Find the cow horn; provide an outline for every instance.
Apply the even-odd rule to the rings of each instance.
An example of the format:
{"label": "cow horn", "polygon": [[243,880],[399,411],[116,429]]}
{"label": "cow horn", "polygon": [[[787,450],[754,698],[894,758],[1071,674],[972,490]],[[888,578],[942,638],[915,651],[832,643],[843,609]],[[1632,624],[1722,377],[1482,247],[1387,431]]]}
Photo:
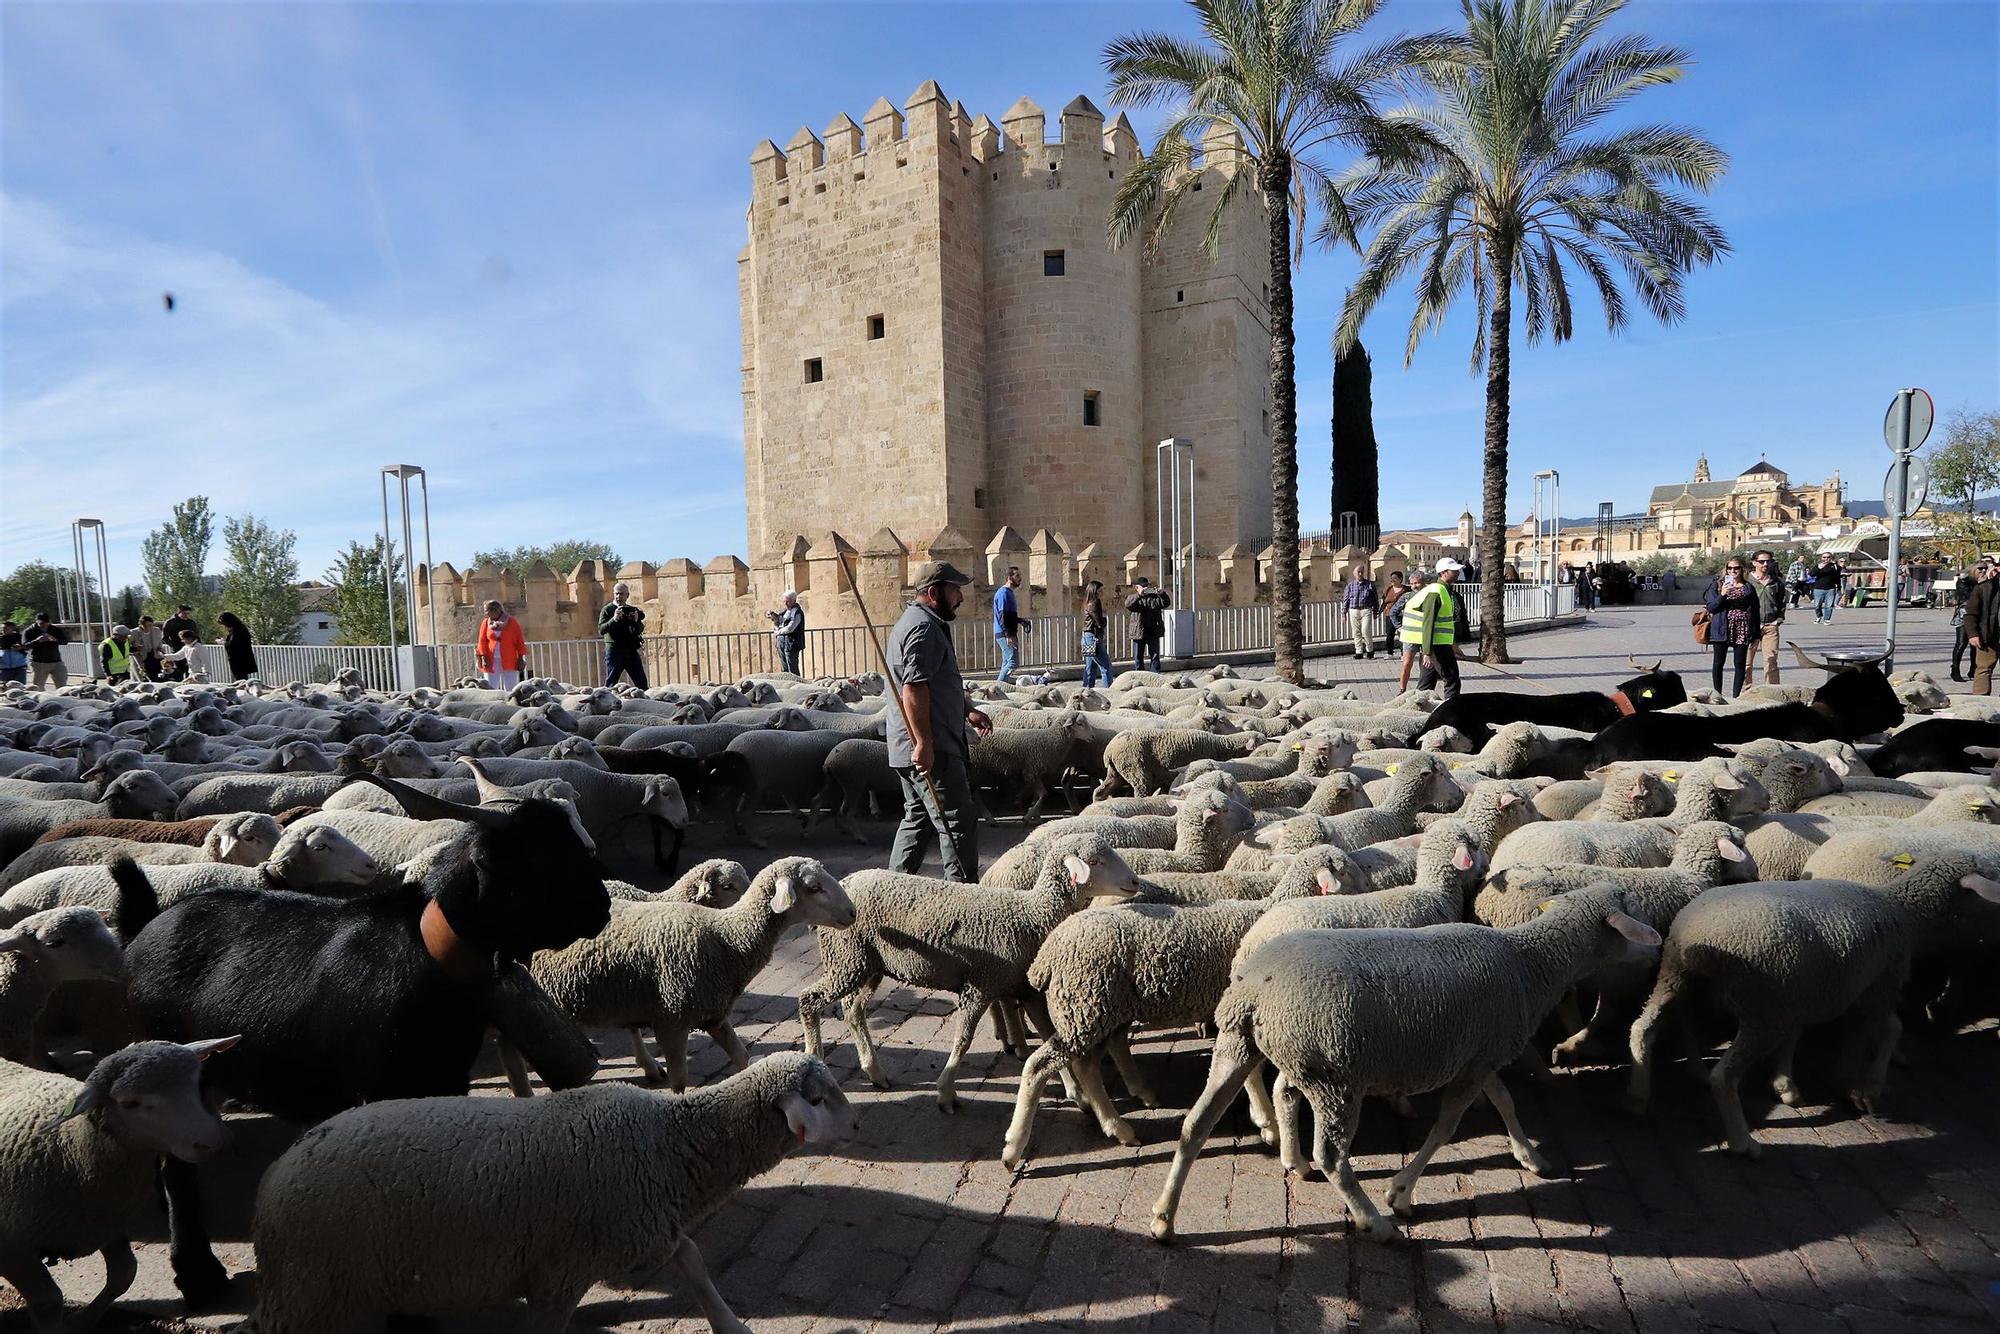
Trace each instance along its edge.
{"label": "cow horn", "polygon": [[1787,641],[1787,646],[1791,648],[1798,658],[1803,666],[1810,669],[1817,669],[1829,672],[1840,670],[1828,663],[1821,661],[1816,661],[1802,648],[1794,642]]}
{"label": "cow horn", "polygon": [[1635,670],[1643,674],[1648,674],[1659,671],[1664,659],[1657,660],[1650,666],[1642,665],[1628,653],[1627,660],[1629,665]]}
{"label": "cow horn", "polygon": [[371,773],[355,774],[347,781],[367,783],[388,792],[398,803],[409,817],[420,820],[453,819],[491,828],[505,827],[508,818],[504,812],[474,805],[463,805]]}

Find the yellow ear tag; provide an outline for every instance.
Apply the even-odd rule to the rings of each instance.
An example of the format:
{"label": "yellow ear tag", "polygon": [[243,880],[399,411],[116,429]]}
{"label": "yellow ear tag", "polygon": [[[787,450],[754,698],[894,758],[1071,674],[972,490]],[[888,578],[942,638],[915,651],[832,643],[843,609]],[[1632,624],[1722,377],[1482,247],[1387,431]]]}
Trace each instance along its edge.
{"label": "yellow ear tag", "polygon": [[1453,770],[1457,770],[1465,768],[1466,766],[1464,762],[1452,762],[1449,767]]}
{"label": "yellow ear tag", "polygon": [[1665,782],[1672,784],[1678,782],[1680,777],[1679,771],[1675,769],[1668,769],[1661,774]]}
{"label": "yellow ear tag", "polygon": [[1645,688],[1640,693],[1641,697],[1649,699],[1653,697],[1655,692],[1652,688]]}
{"label": "yellow ear tag", "polygon": [[1555,901],[1554,897],[1540,901],[1537,905],[1537,911],[1540,913],[1545,913],[1551,908]]}
{"label": "yellow ear tag", "polygon": [[1899,852],[1890,859],[1892,864],[1902,870],[1907,870],[1913,865],[1914,859],[1909,852]]}
{"label": "yellow ear tag", "polygon": [[1392,763],[1386,767],[1386,774],[1393,775],[1397,774],[1399,765]]}

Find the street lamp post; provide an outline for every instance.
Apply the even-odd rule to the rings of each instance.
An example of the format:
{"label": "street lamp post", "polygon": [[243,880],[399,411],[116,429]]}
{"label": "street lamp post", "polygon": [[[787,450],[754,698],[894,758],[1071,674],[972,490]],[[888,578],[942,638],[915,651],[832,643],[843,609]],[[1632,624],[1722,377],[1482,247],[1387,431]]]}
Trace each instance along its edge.
{"label": "street lamp post", "polygon": [[99,637],[93,632],[88,594],[92,540],[86,537],[87,531],[93,534],[100,610],[107,637],[112,623],[108,597],[108,563],[104,524],[99,518],[78,518],[72,522],[72,547],[73,569],[76,581],[78,619],[82,641],[92,644]]}
{"label": "street lamp post", "polygon": [[1190,557],[1195,547],[1195,461],[1193,441],[1173,436],[1160,441],[1156,448],[1156,539],[1161,587],[1168,592],[1172,606],[1165,619],[1167,657],[1188,658],[1195,654],[1195,616],[1198,581]]}
{"label": "street lamp post", "polygon": [[[392,649],[396,650],[398,676],[403,690],[437,682],[436,656],[438,639],[426,472],[420,465],[398,464],[380,468],[383,513],[384,573]],[[387,558],[392,538],[389,508],[389,478],[396,478],[399,496],[406,592],[404,605],[407,645],[398,648],[395,641],[394,566]],[[425,554],[424,575],[430,643],[428,652],[418,652],[419,623],[413,599],[416,588],[411,491],[412,478],[418,483]]]}

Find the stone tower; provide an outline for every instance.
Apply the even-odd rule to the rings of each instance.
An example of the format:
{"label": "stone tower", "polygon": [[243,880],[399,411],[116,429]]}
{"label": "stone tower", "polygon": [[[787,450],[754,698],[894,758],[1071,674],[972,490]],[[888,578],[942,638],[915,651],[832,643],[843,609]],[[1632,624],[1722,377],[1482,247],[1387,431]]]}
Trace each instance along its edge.
{"label": "stone tower", "polygon": [[1242,191],[1225,209],[1214,258],[1201,245],[1211,207],[1240,163],[1240,145],[1227,134],[1203,142],[1197,182],[1155,256],[1137,242],[1113,250],[1105,233],[1111,202],[1141,149],[1123,115],[1111,122],[1084,96],[1064,106],[1052,141],[1043,110],[1024,97],[995,124],[973,118],[928,81],[898,110],[879,99],[859,124],[841,114],[820,135],[802,127],[782,151],[767,139],[753,152],[748,244],[739,256],[749,545],[753,560],[829,526],[862,533],[886,528],[917,544],[940,532],[1047,531],[1124,552],[1154,534],[1154,446],[1169,434],[1195,441],[1198,464],[1197,543],[1208,551],[1269,541],[1268,319],[1262,211],[1253,191]]}
{"label": "stone tower", "polygon": [[1704,452],[1698,458],[1693,477],[1694,483],[1704,483],[1711,481],[1710,469]]}

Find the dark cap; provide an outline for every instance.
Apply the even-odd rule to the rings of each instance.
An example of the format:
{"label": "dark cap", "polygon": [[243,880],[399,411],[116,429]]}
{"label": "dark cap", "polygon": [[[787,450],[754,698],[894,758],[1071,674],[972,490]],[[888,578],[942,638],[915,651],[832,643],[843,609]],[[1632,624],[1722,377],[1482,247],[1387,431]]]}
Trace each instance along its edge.
{"label": "dark cap", "polygon": [[914,571],[911,580],[912,588],[923,589],[941,583],[947,583],[962,586],[972,584],[972,579],[947,561],[929,561],[921,564]]}

